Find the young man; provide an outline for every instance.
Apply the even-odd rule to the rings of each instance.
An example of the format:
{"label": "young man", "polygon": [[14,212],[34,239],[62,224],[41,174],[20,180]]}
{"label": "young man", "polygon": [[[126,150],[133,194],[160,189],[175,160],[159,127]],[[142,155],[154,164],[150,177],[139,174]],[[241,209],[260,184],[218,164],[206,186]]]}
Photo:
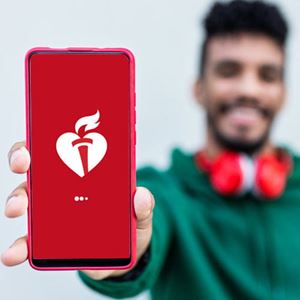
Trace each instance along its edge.
{"label": "young man", "polygon": [[[135,197],[135,210],[138,218],[137,231],[137,243],[138,261],[131,270],[113,271],[92,271],[78,272],[83,282],[103,294],[117,298],[134,296],[149,288],[153,299],[300,299],[300,260],[293,259],[300,251],[300,240],[298,230],[300,226],[300,158],[289,149],[276,146],[269,137],[273,122],[283,105],[285,98],[284,68],[285,64],[285,44],[288,32],[286,21],[275,6],[262,2],[233,1],[224,3],[215,3],[204,21],[206,36],[203,44],[199,76],[195,84],[195,97],[207,114],[207,133],[205,147],[194,153],[186,153],[178,148],[173,149],[171,166],[165,170],[159,170],[147,165],[137,171],[138,188]],[[11,193],[6,208],[6,216],[11,217],[22,215],[26,210],[28,200],[24,182]],[[18,173],[26,172],[30,163],[30,157],[23,143],[16,143],[9,153],[11,170]],[[1,257],[5,265],[15,265],[27,260],[26,236],[17,240]]]}

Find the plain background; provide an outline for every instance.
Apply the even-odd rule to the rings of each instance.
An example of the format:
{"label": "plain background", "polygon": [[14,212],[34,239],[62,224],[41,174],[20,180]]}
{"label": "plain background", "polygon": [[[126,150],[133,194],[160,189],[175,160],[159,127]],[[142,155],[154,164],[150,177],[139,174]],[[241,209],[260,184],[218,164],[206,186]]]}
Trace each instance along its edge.
{"label": "plain background", "polygon": [[[0,253],[18,237],[26,233],[26,216],[13,220],[5,218],[3,212],[6,199],[11,190],[25,179],[25,175],[12,174],[8,169],[7,153],[14,142],[25,139],[24,68],[24,54],[30,48],[36,46],[63,47],[73,46],[116,47],[126,47],[132,50],[136,57],[137,91],[137,165],[150,163],[162,168],[168,165],[170,150],[175,146],[179,146],[188,151],[196,149],[203,143],[204,127],[203,113],[195,103],[191,90],[197,71],[199,45],[202,35],[199,21],[213,1],[207,0],[186,0],[145,1],[133,0],[122,1],[112,0],[63,0],[41,1],[36,0],[18,1],[1,1],[0,14],[0,35],[1,39],[0,56],[0,97],[1,101],[0,118],[1,141],[0,146],[0,202]],[[75,272],[40,272],[32,270],[27,263],[10,269],[0,265],[0,298],[5,300],[28,299],[32,300],[81,299],[89,300],[105,298],[83,285]],[[276,1],[287,15],[291,25],[291,34],[288,46],[287,77],[289,100],[274,129],[273,134],[275,140],[289,145],[298,151],[300,150],[299,127],[300,95],[299,83],[300,55],[300,21],[299,16],[300,2],[295,0]],[[147,293],[143,293],[138,299],[147,299]]]}

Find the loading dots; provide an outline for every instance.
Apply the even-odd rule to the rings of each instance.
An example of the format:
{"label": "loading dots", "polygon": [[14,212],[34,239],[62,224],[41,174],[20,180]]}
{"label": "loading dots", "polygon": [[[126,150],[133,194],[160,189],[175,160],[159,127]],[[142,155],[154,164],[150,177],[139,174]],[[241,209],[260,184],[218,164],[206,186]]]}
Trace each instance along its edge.
{"label": "loading dots", "polygon": [[74,199],[76,201],[83,201],[88,200],[88,197],[84,196],[86,197],[82,196],[75,196]]}

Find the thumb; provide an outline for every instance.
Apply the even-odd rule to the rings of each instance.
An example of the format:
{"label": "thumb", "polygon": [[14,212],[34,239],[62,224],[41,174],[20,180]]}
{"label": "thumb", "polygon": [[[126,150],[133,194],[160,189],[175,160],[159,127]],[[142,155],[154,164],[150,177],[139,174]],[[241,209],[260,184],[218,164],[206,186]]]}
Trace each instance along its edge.
{"label": "thumb", "polygon": [[152,215],[153,209],[155,205],[155,201],[153,196],[152,194],[147,188],[143,187],[137,187],[137,189],[134,198],[134,203],[135,211],[137,219],[137,230],[141,229],[139,230],[147,229],[152,226]]}
{"label": "thumb", "polygon": [[[148,246],[151,239],[152,231],[152,220],[153,210],[155,203],[154,198],[151,192],[147,188],[141,187],[137,187],[134,197],[134,206],[135,212],[137,219],[137,223],[136,227],[137,231],[137,258],[136,263],[142,255]],[[102,270],[85,270],[84,272],[90,277],[94,279],[101,279],[112,276],[113,277],[121,275],[128,272],[130,270],[116,270],[112,271]]]}

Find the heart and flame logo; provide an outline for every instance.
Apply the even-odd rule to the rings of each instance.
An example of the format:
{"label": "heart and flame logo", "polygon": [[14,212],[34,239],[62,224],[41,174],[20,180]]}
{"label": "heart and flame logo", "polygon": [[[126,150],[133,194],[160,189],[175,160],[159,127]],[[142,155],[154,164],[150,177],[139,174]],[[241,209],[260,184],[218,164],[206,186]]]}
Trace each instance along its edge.
{"label": "heart and flame logo", "polygon": [[93,115],[83,117],[77,120],[75,127],[75,133],[71,132],[66,132],[59,136],[56,142],[56,150],[61,160],[74,172],[81,177],[85,176],[101,162],[107,150],[107,142],[104,136],[96,132],[86,132],[97,128],[100,122],[98,122],[100,115],[99,110]]}

